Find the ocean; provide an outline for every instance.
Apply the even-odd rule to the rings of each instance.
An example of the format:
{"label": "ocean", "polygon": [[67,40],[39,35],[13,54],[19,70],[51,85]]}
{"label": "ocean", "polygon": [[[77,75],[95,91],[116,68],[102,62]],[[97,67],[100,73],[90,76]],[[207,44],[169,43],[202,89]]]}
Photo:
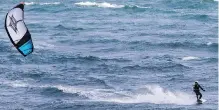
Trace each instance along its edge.
{"label": "ocean", "polygon": [[[24,21],[32,36],[33,43],[35,48],[33,53],[25,57],[20,54],[12,44],[4,28],[5,17],[8,11],[22,1],[20,0],[1,0],[0,13],[0,57],[0,109],[3,110],[216,110],[218,107],[218,1],[214,0],[25,0],[24,15]],[[204,104],[197,104],[195,94],[192,89],[196,80],[206,91],[202,91]]]}

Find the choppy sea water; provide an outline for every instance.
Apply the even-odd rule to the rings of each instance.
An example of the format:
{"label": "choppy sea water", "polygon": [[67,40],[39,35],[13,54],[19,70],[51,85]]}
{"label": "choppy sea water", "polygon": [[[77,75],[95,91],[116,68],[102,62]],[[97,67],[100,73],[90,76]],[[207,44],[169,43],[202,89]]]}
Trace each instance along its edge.
{"label": "choppy sea water", "polygon": [[[25,22],[32,36],[35,49],[31,55],[24,57],[13,47],[4,29],[4,21],[6,13],[13,7],[21,1],[19,0],[9,0],[5,1],[1,0],[0,12],[1,24],[0,31],[0,109],[5,110],[12,110],[16,109],[23,110],[108,110],[195,110],[213,110],[217,109],[218,103],[218,17],[218,1],[210,0],[106,0],[25,0]],[[193,93],[192,88],[194,81],[198,81],[206,91],[202,92],[205,102],[200,105],[196,104],[195,94]]]}

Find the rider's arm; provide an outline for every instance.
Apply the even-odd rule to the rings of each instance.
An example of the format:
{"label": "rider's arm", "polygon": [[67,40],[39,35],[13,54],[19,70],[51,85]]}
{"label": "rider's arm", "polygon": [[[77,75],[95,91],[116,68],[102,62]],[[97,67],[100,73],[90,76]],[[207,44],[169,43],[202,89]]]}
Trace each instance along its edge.
{"label": "rider's arm", "polygon": [[205,91],[200,85],[199,86],[203,91]]}

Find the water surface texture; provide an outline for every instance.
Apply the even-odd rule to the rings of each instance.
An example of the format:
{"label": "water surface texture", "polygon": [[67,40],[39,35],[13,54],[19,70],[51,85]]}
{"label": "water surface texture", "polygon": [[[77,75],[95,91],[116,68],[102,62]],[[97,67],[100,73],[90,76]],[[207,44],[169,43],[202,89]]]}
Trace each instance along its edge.
{"label": "water surface texture", "polygon": [[[13,46],[10,41],[4,28],[4,21],[6,13],[21,0],[1,0],[0,13],[0,51],[0,110],[12,110],[16,109],[23,110],[136,110],[213,110],[217,109],[218,99],[218,37],[218,1],[210,0],[89,0],[25,0],[25,22],[31,34],[35,48],[34,52],[26,57],[23,57]],[[192,90],[193,81],[198,81],[206,91],[201,93],[205,102],[200,105],[196,104],[196,97]]]}

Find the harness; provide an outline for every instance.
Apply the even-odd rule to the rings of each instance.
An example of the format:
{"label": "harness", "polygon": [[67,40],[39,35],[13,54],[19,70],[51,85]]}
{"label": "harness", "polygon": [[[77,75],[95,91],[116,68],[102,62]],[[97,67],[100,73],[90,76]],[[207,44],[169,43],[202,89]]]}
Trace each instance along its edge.
{"label": "harness", "polygon": [[193,87],[194,92],[195,91],[199,91],[199,85],[197,84],[196,83]]}

